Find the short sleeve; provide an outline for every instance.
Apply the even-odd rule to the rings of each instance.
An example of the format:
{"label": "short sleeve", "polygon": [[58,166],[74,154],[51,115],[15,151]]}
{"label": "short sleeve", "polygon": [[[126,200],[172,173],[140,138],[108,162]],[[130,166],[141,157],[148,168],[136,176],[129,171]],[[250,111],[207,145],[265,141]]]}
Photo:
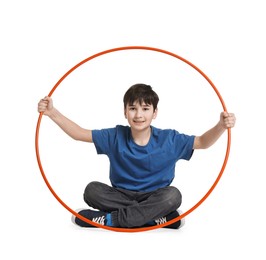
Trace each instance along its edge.
{"label": "short sleeve", "polygon": [[181,159],[188,160],[192,157],[193,153],[193,147],[195,136],[191,135],[181,134],[179,132],[175,131],[172,132],[172,137],[173,145],[175,152],[178,157],[177,160]]}
{"label": "short sleeve", "polygon": [[115,128],[107,128],[109,129],[96,130],[92,130],[92,136],[93,142],[95,146],[96,150],[98,154],[109,154],[111,145],[115,142],[116,130]]}

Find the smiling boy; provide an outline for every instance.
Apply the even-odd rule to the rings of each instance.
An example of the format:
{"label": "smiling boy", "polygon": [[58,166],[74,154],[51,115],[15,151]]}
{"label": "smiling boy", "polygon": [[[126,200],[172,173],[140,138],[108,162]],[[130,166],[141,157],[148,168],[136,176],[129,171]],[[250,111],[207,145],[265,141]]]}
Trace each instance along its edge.
{"label": "smiling boy", "polygon": [[[94,143],[97,153],[107,155],[110,162],[110,169],[109,176],[112,186],[94,181],[87,185],[84,192],[84,201],[91,207],[98,210],[84,209],[77,212],[94,222],[108,226],[133,228],[160,224],[175,218],[180,214],[178,209],[182,201],[182,196],[179,190],[171,184],[174,178],[176,162],[181,159],[190,160],[195,149],[206,149],[215,143],[227,128],[235,126],[235,116],[231,113],[222,112],[218,123],[212,128],[200,136],[181,134],[177,130],[155,128],[151,123],[157,117],[159,97],[148,84],[135,84],[128,89],[124,96],[124,114],[129,126],[116,125],[116,127],[98,130],[89,130],[79,126],[55,109],[51,98],[46,97],[39,102],[38,111],[50,117],[63,131],[76,140]],[[73,215],[72,219],[75,224],[84,227],[92,226]],[[182,220],[165,227],[179,229]]]}

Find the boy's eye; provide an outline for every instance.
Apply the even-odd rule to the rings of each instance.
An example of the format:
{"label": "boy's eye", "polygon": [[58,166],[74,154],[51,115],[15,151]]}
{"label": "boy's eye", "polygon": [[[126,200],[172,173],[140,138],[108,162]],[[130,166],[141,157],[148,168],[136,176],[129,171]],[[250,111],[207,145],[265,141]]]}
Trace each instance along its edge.
{"label": "boy's eye", "polygon": [[130,107],[129,110],[134,111],[135,109],[135,107]]}

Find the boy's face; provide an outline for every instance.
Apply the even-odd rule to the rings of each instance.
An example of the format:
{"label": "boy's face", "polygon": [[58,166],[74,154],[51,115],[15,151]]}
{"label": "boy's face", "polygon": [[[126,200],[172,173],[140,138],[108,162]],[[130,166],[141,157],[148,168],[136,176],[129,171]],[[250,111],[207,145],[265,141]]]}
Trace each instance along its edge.
{"label": "boy's face", "polygon": [[140,103],[136,101],[131,105],[127,104],[127,105],[124,112],[127,120],[132,129],[140,131],[150,127],[152,120],[156,118],[157,114],[157,109],[154,111],[153,105],[142,103],[141,105]]}

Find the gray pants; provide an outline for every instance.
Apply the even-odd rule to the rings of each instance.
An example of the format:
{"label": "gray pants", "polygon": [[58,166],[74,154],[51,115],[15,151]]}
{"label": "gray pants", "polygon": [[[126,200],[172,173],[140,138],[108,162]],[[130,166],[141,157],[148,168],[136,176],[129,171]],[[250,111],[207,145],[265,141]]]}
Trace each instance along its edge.
{"label": "gray pants", "polygon": [[90,206],[101,211],[111,213],[113,225],[116,227],[140,227],[155,219],[162,217],[176,210],[181,205],[182,197],[181,193],[177,188],[170,186],[150,192],[140,192],[132,191],[111,187],[103,183],[97,182],[90,182],[87,186],[84,192],[84,201]]}

